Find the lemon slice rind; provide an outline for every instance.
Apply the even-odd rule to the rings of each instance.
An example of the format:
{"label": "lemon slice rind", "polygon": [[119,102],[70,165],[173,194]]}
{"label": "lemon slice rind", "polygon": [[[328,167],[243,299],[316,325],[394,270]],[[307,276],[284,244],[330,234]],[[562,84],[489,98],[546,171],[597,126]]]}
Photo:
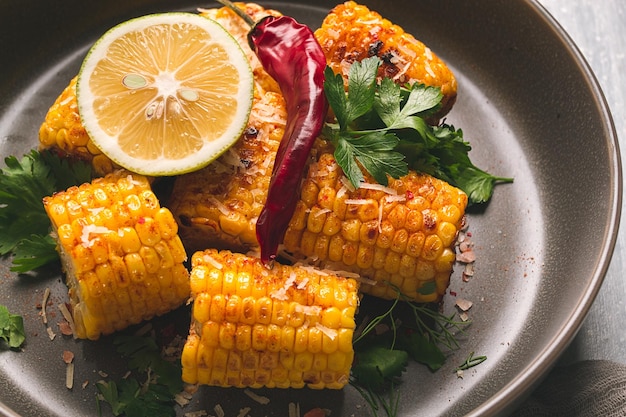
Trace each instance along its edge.
{"label": "lemon slice rind", "polygon": [[[134,172],[152,176],[177,175],[200,169],[216,159],[238,140],[246,126],[252,105],[253,89],[253,74],[245,54],[238,43],[223,27],[213,20],[196,14],[183,12],[172,12],[147,15],[129,20],[110,29],[91,47],[84,60],[78,76],[76,89],[79,112],[82,122],[95,145],[108,157],[119,165]],[[117,132],[112,132],[100,123],[100,117],[97,112],[96,99],[100,97],[91,89],[90,80],[102,60],[106,58],[110,47],[118,39],[134,31],[140,31],[151,25],[176,25],[182,22],[198,26],[204,30],[215,44],[223,47],[220,51],[227,53],[227,63],[238,70],[238,82],[222,94],[229,94],[228,99],[237,104],[232,112],[232,121],[219,136],[203,142],[201,148],[181,158],[173,158],[164,156],[148,158],[134,156],[123,150],[118,141]],[[145,77],[129,72],[126,78],[118,81],[130,90],[144,88]],[[205,91],[179,88],[178,95],[183,101],[194,102]],[[150,115],[150,110],[147,103],[143,111]],[[175,78],[175,69],[171,69],[170,78]],[[214,101],[221,101],[220,96],[209,98]],[[165,90],[176,88],[168,85]],[[209,113],[201,117],[213,117]],[[105,98],[98,103],[107,103]],[[199,72],[204,70],[198,67]]]}

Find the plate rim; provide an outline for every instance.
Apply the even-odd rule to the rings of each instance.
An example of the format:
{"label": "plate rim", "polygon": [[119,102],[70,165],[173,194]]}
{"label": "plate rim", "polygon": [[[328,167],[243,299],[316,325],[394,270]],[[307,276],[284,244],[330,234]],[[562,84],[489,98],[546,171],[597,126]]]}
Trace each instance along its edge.
{"label": "plate rim", "polygon": [[[603,233],[603,244],[598,254],[598,261],[593,275],[587,282],[585,289],[572,312],[559,331],[550,341],[546,348],[539,353],[532,362],[522,369],[512,381],[503,387],[494,395],[466,415],[473,416],[494,415],[508,410],[522,400],[542,378],[546,376],[557,360],[579,331],[603,283],[613,255],[617,240],[622,209],[623,189],[623,176],[618,137],[609,105],[597,79],[586,59],[572,39],[557,21],[538,0],[522,0],[532,7],[535,15],[541,18],[554,32],[558,40],[572,56],[582,75],[588,82],[594,101],[594,108],[598,110],[604,130],[598,137],[603,139],[608,146],[611,185],[610,189],[611,193],[607,201],[611,203],[607,212],[607,223]],[[21,416],[10,409],[0,400],[0,415],[5,412],[8,417]]]}
{"label": "plate rim", "polygon": [[609,104],[597,78],[586,58],[571,37],[554,16],[537,0],[524,0],[555,34],[560,42],[573,57],[583,76],[587,80],[605,129],[602,137],[608,144],[611,182],[608,215],[602,249],[598,254],[598,263],[591,278],[568,319],[543,350],[507,384],[486,401],[468,413],[465,417],[491,416],[509,412],[519,405],[548,374],[564,351],[578,333],[601,288],[610,264],[616,246],[621,219],[623,196],[623,175],[621,154],[617,132]]}

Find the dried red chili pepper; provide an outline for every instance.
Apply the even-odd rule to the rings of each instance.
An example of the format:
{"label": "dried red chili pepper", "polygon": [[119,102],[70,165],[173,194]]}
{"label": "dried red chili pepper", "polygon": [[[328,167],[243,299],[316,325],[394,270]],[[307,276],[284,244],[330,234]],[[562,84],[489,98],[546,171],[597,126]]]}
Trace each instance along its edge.
{"label": "dried red chili pepper", "polygon": [[328,108],[328,104],[323,89],[326,58],[318,42],[310,28],[287,16],[268,16],[255,23],[247,14],[227,0],[218,0],[229,7],[250,24],[252,28],[248,35],[250,45],[266,71],[278,84],[285,99],[287,114],[285,132],[277,153],[265,205],[257,221],[256,228],[257,236],[261,249],[261,259],[267,265],[276,257],[277,249],[283,238],[296,207],[302,177],[313,143],[323,127]]}

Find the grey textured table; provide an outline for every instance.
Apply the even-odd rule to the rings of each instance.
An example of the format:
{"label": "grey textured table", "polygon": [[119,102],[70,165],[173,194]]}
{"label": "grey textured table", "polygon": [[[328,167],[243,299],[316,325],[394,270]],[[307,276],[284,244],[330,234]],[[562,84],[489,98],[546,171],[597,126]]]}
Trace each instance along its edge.
{"label": "grey textured table", "polygon": [[[595,74],[604,92],[613,116],[621,148],[623,165],[626,154],[626,3],[622,0],[539,0],[571,37],[587,60]],[[624,276],[626,257],[626,213],[623,207],[620,232],[618,237],[615,251],[603,285],[579,333],[560,360],[560,365],[587,359],[605,359],[626,363],[626,333],[623,328],[626,321],[626,282]]]}

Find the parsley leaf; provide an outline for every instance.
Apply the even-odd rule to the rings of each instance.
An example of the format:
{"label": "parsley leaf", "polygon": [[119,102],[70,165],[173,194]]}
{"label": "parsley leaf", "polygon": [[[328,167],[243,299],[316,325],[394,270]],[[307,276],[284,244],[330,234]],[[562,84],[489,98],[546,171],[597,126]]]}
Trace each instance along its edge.
{"label": "parsley leaf", "polygon": [[43,208],[42,201],[43,196],[49,195],[55,191],[55,183],[49,168],[43,161],[40,154],[34,151],[19,160],[13,156],[5,158],[6,168],[0,171],[0,255],[4,255],[12,251],[22,239],[28,238],[34,234],[42,235],[48,233],[50,223]]}
{"label": "parsley leaf", "polygon": [[159,347],[153,338],[120,334],[114,340],[118,352],[128,359],[128,366],[138,376],[119,379],[115,381],[99,381],[97,386],[101,399],[109,404],[114,416],[139,417],[175,417],[175,395],[183,390],[180,364],[167,361],[161,356]]}
{"label": "parsley leaf", "polygon": [[431,341],[424,333],[418,332],[403,332],[398,335],[396,342],[396,348],[405,350],[409,354],[412,359],[429,367],[430,371],[435,371],[442,367],[446,361],[446,357],[439,346]]}
{"label": "parsley leaf", "polygon": [[31,271],[58,260],[59,256],[56,247],[56,242],[49,234],[44,236],[40,235],[33,235],[29,238],[22,239],[14,249],[13,265],[9,269],[14,272],[25,273]]}
{"label": "parsley leaf", "polygon": [[19,160],[14,156],[5,157],[6,168],[0,170],[0,257],[11,253],[15,256],[11,270],[18,272],[27,272],[59,258],[51,254],[56,245],[51,238],[46,238],[50,230],[50,222],[42,203],[43,198],[72,185],[77,185],[91,180],[92,175],[90,164],[78,161],[70,161],[50,152],[33,150]]}
{"label": "parsley leaf", "polygon": [[374,103],[374,109],[385,125],[389,129],[396,129],[411,128],[419,131],[425,123],[421,115],[428,114],[439,108],[443,96],[438,88],[425,86],[418,88],[405,89],[404,92],[409,94],[407,97],[402,97],[402,88],[391,79],[387,78],[383,78],[378,88],[378,94]]}
{"label": "parsley leaf", "polygon": [[4,340],[10,349],[16,349],[20,347],[25,340],[25,332],[22,316],[11,314],[5,306],[0,305],[0,339]]}
{"label": "parsley leaf", "polygon": [[172,395],[179,393],[183,389],[180,366],[171,362],[165,360],[161,357],[160,350],[154,339],[149,337],[140,337],[134,336],[118,335],[113,343],[117,345],[118,351],[124,356],[129,358],[129,368],[144,372],[153,371],[158,377],[160,382],[169,388]]}
{"label": "parsley leaf", "polygon": [[462,131],[444,123],[438,126],[430,126],[425,120],[440,108],[443,96],[439,88],[416,83],[409,86],[400,86],[387,76],[378,82],[377,77],[380,60],[374,56],[352,64],[348,77],[348,91],[345,90],[343,77],[326,67],[324,89],[329,103],[337,119],[337,123],[326,123],[322,135],[335,146],[335,158],[347,177],[356,189],[365,178],[364,170],[380,184],[387,185],[389,176],[396,178],[406,174],[409,168],[435,176],[463,190],[468,196],[470,204],[483,203],[491,198],[495,185],[499,182],[513,182],[512,178],[496,177],[475,166],[469,158],[470,144],[464,141]]}
{"label": "parsley leaf", "polygon": [[335,156],[339,165],[343,168],[345,173],[355,186],[360,182],[364,180],[362,172],[357,162],[366,167],[368,171],[378,183],[385,185],[388,183],[387,174],[397,177],[404,175],[408,172],[406,166],[403,162],[404,156],[397,152],[391,152],[400,140],[394,135],[381,132],[371,132],[358,138],[342,137],[337,137]]}
{"label": "parsley leaf", "polygon": [[383,388],[395,378],[400,377],[407,365],[408,361],[408,355],[406,351],[390,349],[388,347],[368,345],[362,349],[355,352],[355,360],[351,370],[352,376],[357,380],[359,384],[374,390],[379,390]]}

